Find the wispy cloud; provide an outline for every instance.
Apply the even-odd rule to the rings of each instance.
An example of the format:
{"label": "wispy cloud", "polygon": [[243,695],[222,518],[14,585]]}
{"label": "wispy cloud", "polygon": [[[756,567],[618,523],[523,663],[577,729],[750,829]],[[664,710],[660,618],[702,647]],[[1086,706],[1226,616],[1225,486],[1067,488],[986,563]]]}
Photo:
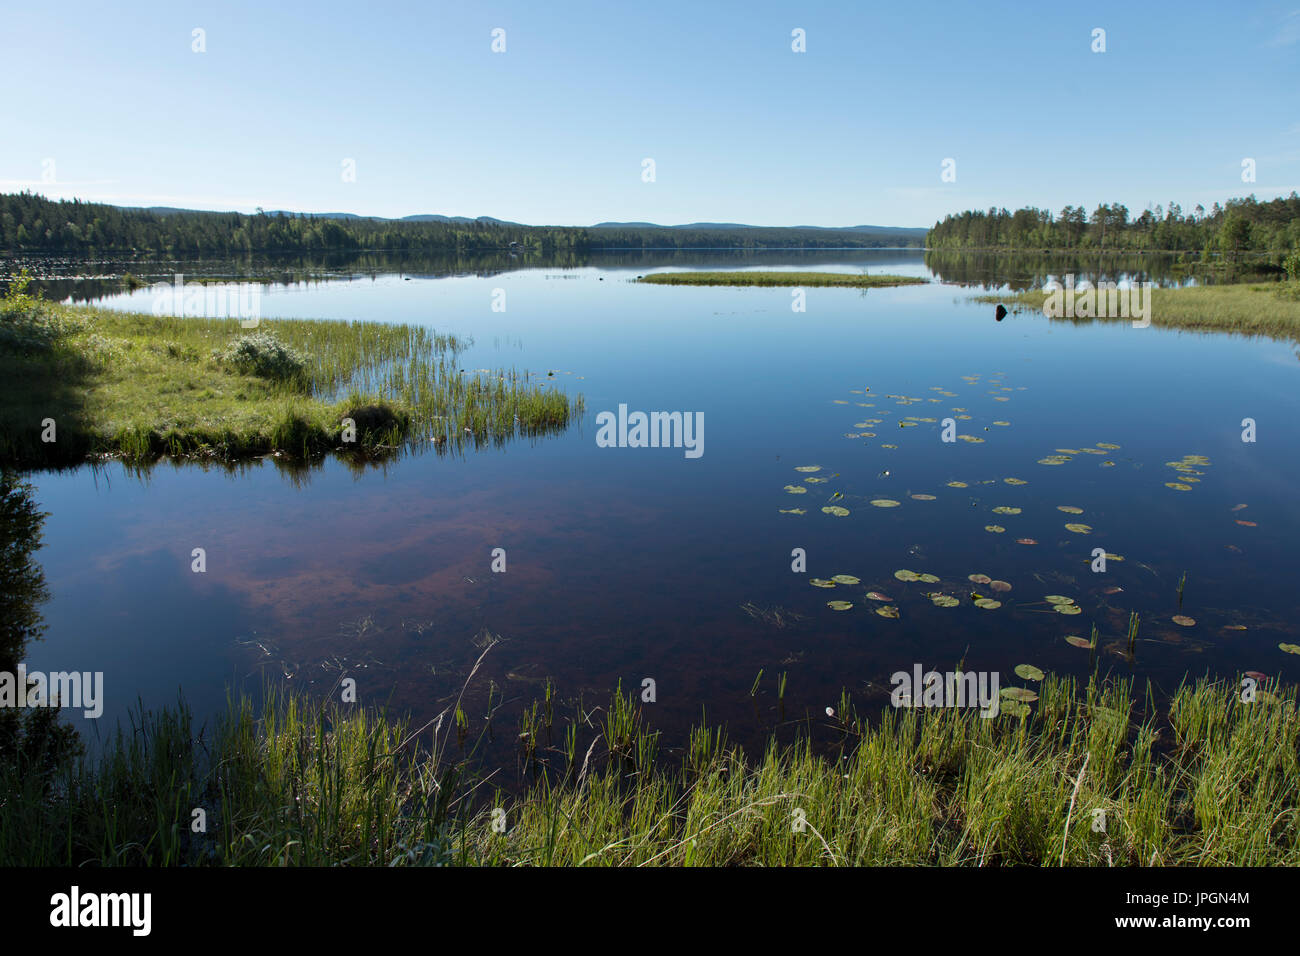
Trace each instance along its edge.
{"label": "wispy cloud", "polygon": [[1277,32],[1270,42],[1269,46],[1286,46],[1300,42],[1300,9],[1291,11],[1283,16]]}

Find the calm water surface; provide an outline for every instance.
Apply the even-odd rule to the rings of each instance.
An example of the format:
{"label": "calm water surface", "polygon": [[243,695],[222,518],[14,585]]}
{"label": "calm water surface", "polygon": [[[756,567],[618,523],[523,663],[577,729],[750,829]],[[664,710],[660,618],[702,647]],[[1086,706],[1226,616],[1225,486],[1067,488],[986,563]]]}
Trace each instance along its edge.
{"label": "calm water surface", "polygon": [[[46,639],[29,648],[29,669],[103,670],[108,694],[101,732],[137,703],[164,705],[182,690],[200,716],[220,711],[228,686],[258,687],[265,676],[327,693],[342,673],[356,678],[361,699],[431,718],[458,693],[488,633],[504,639],[485,658],[471,698],[481,714],[492,682],[505,731],[550,677],[562,699],[602,705],[615,685],[657,681],[651,718],[673,744],[702,713],[754,741],[772,721],[776,675],[787,671],[786,714],[822,713],[846,687],[865,712],[884,706],[892,671],[953,667],[1009,673],[1019,663],[1086,676],[1090,655],[1063,639],[1100,629],[1097,666],[1173,688],[1184,676],[1257,670],[1300,680],[1300,659],[1277,649],[1300,636],[1300,594],[1294,584],[1300,520],[1292,489],[1300,468],[1300,366],[1294,344],[1109,324],[1073,325],[1020,313],[1000,323],[962,287],[942,283],[882,290],[807,289],[806,312],[792,313],[790,290],[642,286],[630,281],[647,269],[629,265],[428,278],[416,271],[271,287],[262,297],[262,316],[376,319],[424,324],[475,339],[462,365],[555,371],[554,386],[586,395],[587,415],[564,435],[456,456],[422,451],[358,474],[332,459],[296,478],[265,461],[237,472],[162,464],[141,479],[117,465],[35,477],[47,521],[40,558],[51,588]],[[704,451],[598,448],[595,415],[624,403],[632,410],[703,412]],[[918,252],[849,252],[808,261],[770,253],[764,266],[931,275]],[[973,572],[1010,583],[996,610],[972,604]],[[1188,492],[1166,487],[1181,476],[1165,463],[1204,455]],[[1135,661],[1120,655],[1130,610],[1143,616]],[[1042,601],[1048,593],[1074,597],[1083,613],[1065,617]],[[957,431],[983,441],[941,442],[941,419],[963,415]],[[109,306],[149,310],[150,291],[103,299]],[[888,594],[900,617],[881,618],[866,590]],[[822,590],[808,581],[853,574],[862,584]],[[939,576],[940,584],[902,583],[899,568]],[[192,548],[207,549],[207,573],[190,572]],[[926,591],[960,596],[958,607],[934,607]],[[1124,558],[1090,570],[1094,547]],[[1060,448],[1079,452],[1059,466],[1038,464]],[[791,572],[793,548],[806,549],[808,573]],[[507,573],[488,570],[496,547],[507,550]],[[1257,420],[1258,442],[1240,440],[1245,417]],[[835,491],[848,516],[822,513]],[[757,709],[748,694],[761,669],[763,694]],[[507,311],[491,311],[494,289],[505,289]],[[776,608],[781,622],[746,612]]]}

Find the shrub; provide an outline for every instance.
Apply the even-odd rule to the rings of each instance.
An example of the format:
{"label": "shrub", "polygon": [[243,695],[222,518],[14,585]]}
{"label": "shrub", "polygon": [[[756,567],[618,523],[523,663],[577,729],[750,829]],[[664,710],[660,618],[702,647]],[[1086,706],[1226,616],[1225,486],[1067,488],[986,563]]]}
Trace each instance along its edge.
{"label": "shrub", "polygon": [[307,384],[306,366],[303,358],[298,352],[278,341],[271,333],[260,332],[241,336],[223,350],[214,350],[213,356],[218,362],[239,372],[303,387]]}

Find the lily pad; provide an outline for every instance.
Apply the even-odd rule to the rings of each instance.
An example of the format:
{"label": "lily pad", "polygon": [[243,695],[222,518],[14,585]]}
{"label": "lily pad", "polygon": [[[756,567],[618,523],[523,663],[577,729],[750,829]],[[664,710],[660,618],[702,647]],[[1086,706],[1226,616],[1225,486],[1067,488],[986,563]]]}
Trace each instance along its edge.
{"label": "lily pad", "polygon": [[1172,617],[1172,621],[1177,624],[1184,627],[1191,627],[1196,623],[1195,619],[1189,616],[1183,615],[1176,615]]}
{"label": "lily pad", "polygon": [[956,597],[949,595],[935,593],[931,596],[931,600],[934,605],[940,607],[953,607],[960,605],[960,600]]}
{"label": "lily pad", "polygon": [[1035,539],[1029,538],[1021,538],[1017,539],[1017,543],[1023,545],[1035,545],[1038,543]]}
{"label": "lily pad", "polygon": [[1012,585],[1006,581],[998,580],[993,580],[989,582],[989,586],[992,590],[1000,592],[1006,592],[1012,590]]}
{"label": "lily pad", "polygon": [[1300,655],[1300,645],[1289,643],[1280,643],[1278,648],[1287,653]]}
{"label": "lily pad", "polygon": [[930,501],[937,500],[935,496],[927,494],[913,494],[909,496],[914,500],[923,501]]}
{"label": "lily pad", "polygon": [[1015,674],[1025,680],[1041,681],[1044,676],[1044,672],[1040,669],[1032,665],[1024,664],[1019,664],[1014,669]]}
{"label": "lily pad", "polygon": [[1004,533],[1006,529],[1002,526],[998,525],[986,525],[984,529],[985,530],[992,533]]}
{"label": "lily pad", "polygon": [[1074,506],[1057,506],[1057,510],[1061,511],[1068,514],[1078,515],[1083,513],[1084,509]]}
{"label": "lily pad", "polygon": [[893,600],[889,596],[877,591],[871,591],[866,594],[866,598],[876,601],[882,601],[887,602]]}
{"label": "lily pad", "polygon": [[969,487],[967,483],[960,481],[951,481],[947,483],[947,487],[958,488],[965,488]]}
{"label": "lily pad", "polygon": [[1164,484],[1171,489],[1182,491],[1188,491],[1192,490],[1191,485],[1183,483],[1173,482],[1168,482]]}
{"label": "lily pad", "polygon": [[974,602],[976,606],[985,609],[996,609],[1002,606],[1002,602],[988,598],[979,598]]}
{"label": "lily pad", "polygon": [[1008,687],[1000,689],[1000,696],[1015,701],[1023,703],[1027,703],[1039,700],[1038,694],[1026,688],[1014,687]]}
{"label": "lily pad", "polygon": [[850,513],[849,509],[834,505],[822,507],[821,510],[825,513],[836,516],[846,516]]}
{"label": "lily pad", "polygon": [[1078,523],[1069,523],[1065,525],[1066,529],[1072,532],[1080,534],[1086,534],[1091,533],[1092,527],[1086,524]]}
{"label": "lily pad", "polygon": [[921,582],[931,584],[940,582],[940,577],[927,573],[919,574],[917,579]]}
{"label": "lily pad", "polygon": [[818,578],[809,578],[809,584],[815,587],[824,588],[834,588],[835,584],[829,580]]}
{"label": "lily pad", "polygon": [[808,489],[803,486],[786,485],[783,490],[790,494],[805,494]]}
{"label": "lily pad", "polygon": [[1004,481],[1006,484],[1016,486],[1027,484],[1028,482],[1024,480],[1017,478],[1005,478]]}
{"label": "lily pad", "polygon": [[1044,600],[1053,605],[1071,605],[1075,603],[1074,599],[1066,596],[1058,595],[1047,595]]}
{"label": "lily pad", "polygon": [[1024,717],[1032,714],[1032,709],[1027,704],[1012,700],[1008,700],[999,704],[999,714],[1014,717]]}
{"label": "lily pad", "polygon": [[1022,513],[1022,509],[1018,507],[1002,506],[997,506],[992,509],[993,513],[1005,515],[1017,515]]}
{"label": "lily pad", "polygon": [[1086,649],[1091,649],[1093,646],[1090,640],[1081,637],[1076,635],[1069,635],[1064,639],[1073,646]]}
{"label": "lily pad", "polygon": [[778,509],[779,513],[786,514],[805,515],[807,510],[803,509],[795,508],[793,509]]}
{"label": "lily pad", "polygon": [[967,579],[974,583],[988,585],[992,579],[985,574],[969,574]]}
{"label": "lily pad", "polygon": [[880,498],[882,499],[874,499],[870,501],[870,505],[881,508],[891,508],[899,506],[900,502],[896,500]]}
{"label": "lily pad", "polygon": [[919,580],[919,575],[915,572],[906,569],[902,569],[895,572],[894,577],[900,581],[909,582],[913,582]]}
{"label": "lily pad", "polygon": [[827,606],[832,609],[838,611],[843,611],[851,609],[854,605],[850,602],[841,600],[835,600],[827,602]]}
{"label": "lily pad", "polygon": [[832,576],[831,580],[839,584],[852,585],[860,583],[860,578],[846,574],[838,574]]}
{"label": "lily pad", "polygon": [[891,619],[896,619],[900,616],[897,607],[890,605],[876,609],[875,613],[883,617]]}
{"label": "lily pad", "polygon": [[811,473],[816,472],[821,470],[822,466],[818,465],[809,465],[807,466],[796,466],[794,470],[800,472]]}
{"label": "lily pad", "polygon": [[1054,606],[1054,610],[1058,613],[1069,616],[1081,614],[1083,609],[1073,604],[1058,604]]}

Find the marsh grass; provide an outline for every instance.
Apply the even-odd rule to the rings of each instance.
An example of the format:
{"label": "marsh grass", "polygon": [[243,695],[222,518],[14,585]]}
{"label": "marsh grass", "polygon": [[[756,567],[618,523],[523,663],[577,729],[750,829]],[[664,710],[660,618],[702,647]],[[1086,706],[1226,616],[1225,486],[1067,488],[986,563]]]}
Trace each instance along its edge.
{"label": "marsh grass", "polygon": [[[869,725],[842,699],[830,749],[803,733],[749,756],[718,727],[698,726],[679,755],[665,758],[634,697],[617,689],[602,719],[580,714],[568,722],[558,747],[540,746],[541,714],[527,712],[528,757],[542,766],[514,796],[486,786],[492,781],[447,747],[452,707],[436,720],[427,748],[405,722],[360,709],[308,704],[305,698],[269,692],[258,717],[247,700],[233,702],[218,728],[197,734],[184,705],[145,714],[112,742],[100,764],[82,761],[49,781],[0,767],[0,863],[58,865],[677,865],[1295,865],[1300,863],[1300,727],[1295,688],[1271,686],[1251,703],[1242,702],[1234,685],[1205,679],[1183,685],[1158,712],[1149,689],[1137,702],[1131,680],[1076,680],[1048,675],[1031,716],[984,719],[971,709],[886,709]],[[207,808],[208,833],[190,832],[194,807]],[[463,739],[471,723],[457,699],[454,726]],[[497,810],[504,810],[504,831],[492,824]]]}
{"label": "marsh grass", "polygon": [[[1224,331],[1300,341],[1300,282],[1203,286],[1184,288],[1155,288],[1151,289],[1150,318],[1153,326],[1200,331]],[[975,302],[1014,303],[1027,309],[1041,311],[1048,297],[1041,289],[1006,295],[981,295],[971,298]],[[1132,322],[1130,317],[1103,317],[1089,318],[1053,317],[1053,321],[1062,321],[1080,324],[1115,321]]]}
{"label": "marsh grass", "polygon": [[656,273],[643,276],[637,281],[645,283],[671,285],[722,286],[821,287],[842,287],[867,288],[927,284],[928,280],[921,278],[882,274],[878,275],[817,272],[723,271],[684,271],[680,272]]}
{"label": "marsh grass", "polygon": [[[421,327],[357,321],[273,320],[250,336],[237,320],[158,316],[25,301],[21,308],[7,301],[0,309],[0,343],[0,461],[28,465],[72,464],[90,457],[113,456],[140,463],[165,455],[233,461],[274,452],[303,459],[334,451],[355,455],[383,455],[404,441],[429,441],[444,448],[503,442],[520,435],[537,436],[563,428],[582,410],[582,396],[571,397],[516,368],[466,374],[456,364],[468,342]],[[42,421],[55,420],[56,442],[42,442]],[[345,443],[344,417],[357,422],[356,442]]]}

